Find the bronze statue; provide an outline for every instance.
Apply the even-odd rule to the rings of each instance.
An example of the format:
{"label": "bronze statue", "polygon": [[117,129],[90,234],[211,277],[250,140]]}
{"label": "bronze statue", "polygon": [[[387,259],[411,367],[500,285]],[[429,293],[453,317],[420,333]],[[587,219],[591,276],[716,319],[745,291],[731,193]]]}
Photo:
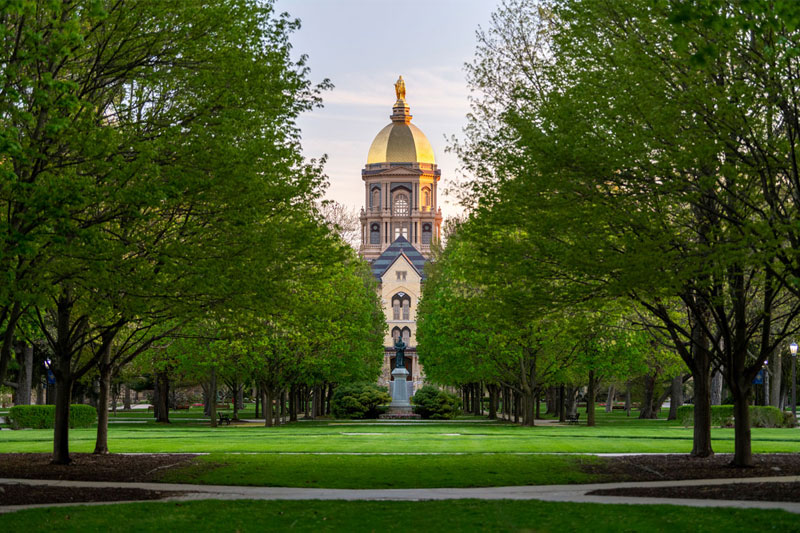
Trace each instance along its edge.
{"label": "bronze statue", "polygon": [[398,337],[395,342],[394,347],[396,351],[395,368],[404,368],[404,350],[406,346],[402,339],[402,336],[398,335]]}
{"label": "bronze statue", "polygon": [[396,94],[398,100],[404,100],[406,92],[405,84],[402,76],[399,76],[398,80],[395,84],[395,88]]}

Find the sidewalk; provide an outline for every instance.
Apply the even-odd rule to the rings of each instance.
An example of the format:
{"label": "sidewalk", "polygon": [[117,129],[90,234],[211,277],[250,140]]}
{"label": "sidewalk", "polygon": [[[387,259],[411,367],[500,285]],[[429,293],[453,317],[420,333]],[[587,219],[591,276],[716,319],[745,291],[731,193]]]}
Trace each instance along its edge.
{"label": "sidewalk", "polygon": [[[0,484],[19,484],[70,487],[125,488],[165,491],[179,491],[187,494],[158,501],[184,501],[209,499],[230,500],[246,499],[253,500],[350,500],[411,501],[461,499],[496,500],[500,499],[612,504],[666,504],[697,507],[720,507],[778,509],[800,514],[800,503],[662,498],[645,498],[609,496],[588,496],[588,492],[600,489],[734,484],[739,483],[800,482],[800,476],[640,482],[601,483],[577,485],[554,485],[474,488],[382,489],[378,490],[226,486],[158,483],[131,483],[9,479],[0,478]],[[103,502],[97,503],[41,504],[0,507],[0,513],[32,508],[81,505],[104,505],[130,502]]]}

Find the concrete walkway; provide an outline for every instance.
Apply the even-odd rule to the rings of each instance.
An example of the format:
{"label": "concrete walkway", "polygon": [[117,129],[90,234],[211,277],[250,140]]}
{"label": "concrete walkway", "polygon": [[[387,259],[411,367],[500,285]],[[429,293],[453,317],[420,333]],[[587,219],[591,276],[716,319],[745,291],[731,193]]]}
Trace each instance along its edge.
{"label": "concrete walkway", "polygon": [[[721,507],[777,509],[800,514],[800,503],[662,498],[648,498],[605,496],[588,496],[588,492],[600,489],[659,487],[775,482],[800,482],[800,476],[641,482],[600,483],[577,485],[557,485],[469,488],[403,489],[335,489],[231,486],[154,483],[134,483],[9,479],[0,478],[0,484],[18,484],[69,487],[122,488],[136,488],[148,490],[184,492],[183,495],[165,499],[160,501],[183,501],[213,499],[224,500],[330,500],[415,501],[461,499],[501,500],[499,499],[553,501],[560,502],[622,504],[665,504],[698,507]],[[81,505],[104,505],[130,502],[102,502],[98,503],[40,504],[0,507],[0,513],[32,508]]]}

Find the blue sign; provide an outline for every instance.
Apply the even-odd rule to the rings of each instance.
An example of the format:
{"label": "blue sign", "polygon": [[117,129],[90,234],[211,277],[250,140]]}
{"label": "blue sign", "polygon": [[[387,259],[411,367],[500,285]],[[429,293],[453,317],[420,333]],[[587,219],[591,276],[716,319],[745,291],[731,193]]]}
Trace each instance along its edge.
{"label": "blue sign", "polygon": [[762,368],[756,376],[752,383],[758,385],[763,384],[764,378],[764,371]]}
{"label": "blue sign", "polygon": [[50,385],[55,385],[56,381],[55,374],[54,376],[53,372],[49,369],[46,370],[47,376],[47,384]]}

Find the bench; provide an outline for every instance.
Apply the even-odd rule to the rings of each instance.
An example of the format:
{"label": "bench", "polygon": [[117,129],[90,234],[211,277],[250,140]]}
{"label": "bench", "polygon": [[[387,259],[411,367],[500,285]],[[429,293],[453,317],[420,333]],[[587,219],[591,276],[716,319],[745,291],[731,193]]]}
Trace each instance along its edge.
{"label": "bench", "polygon": [[567,414],[566,417],[566,421],[570,424],[577,424],[579,423],[579,419],[580,413],[577,413],[573,415]]}
{"label": "bench", "polygon": [[224,422],[229,426],[232,420],[227,414],[224,414],[220,412],[218,414],[220,425]]}

